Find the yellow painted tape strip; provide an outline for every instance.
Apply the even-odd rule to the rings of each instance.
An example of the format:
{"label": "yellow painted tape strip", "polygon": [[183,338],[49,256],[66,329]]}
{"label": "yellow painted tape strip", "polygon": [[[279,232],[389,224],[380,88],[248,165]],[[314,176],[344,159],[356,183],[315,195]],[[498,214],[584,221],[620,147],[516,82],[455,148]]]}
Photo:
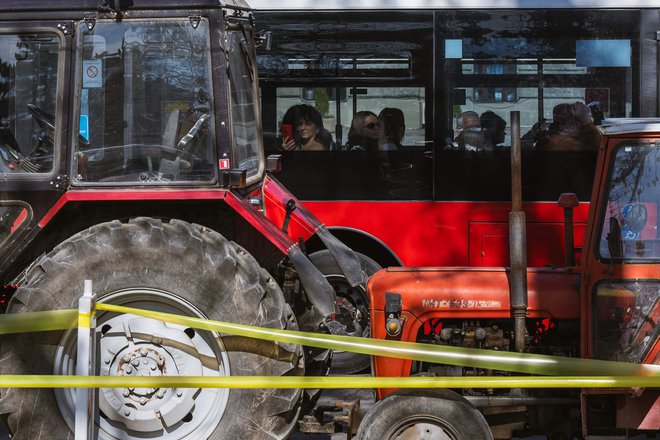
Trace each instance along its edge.
{"label": "yellow painted tape strip", "polygon": [[271,376],[226,376],[218,377],[196,376],[141,376],[137,377],[119,376],[69,376],[47,375],[0,375],[0,388],[113,388],[134,387],[157,388],[285,388],[338,389],[351,388],[531,388],[620,388],[637,387],[660,388],[660,377],[571,377],[526,377],[516,376],[510,377],[494,376],[472,377],[377,377],[355,376],[283,376],[275,378]]}
{"label": "yellow painted tape strip", "polygon": [[91,328],[91,313],[78,313],[78,327],[81,328],[87,328],[87,329]]}
{"label": "yellow painted tape strip", "polygon": [[97,303],[97,309],[113,312],[134,314],[167,322],[195,328],[272,341],[298,344],[308,346],[373,355],[479,368],[508,371],[530,374],[565,376],[590,376],[594,374],[609,376],[647,376],[660,377],[660,365],[637,364],[587,359],[486,350],[418,343],[331,335],[265,328],[213,321],[141,309],[136,309],[104,303]]}
{"label": "yellow painted tape strip", "polygon": [[[100,310],[138,315],[195,328],[242,336],[251,337],[277,342],[281,342],[381,356],[400,358],[478,368],[485,368],[530,374],[576,376],[588,376],[594,373],[613,376],[660,376],[660,366],[563,357],[503,352],[437,345],[320,334],[255,327],[237,324],[220,322],[107,304],[100,303],[96,306]],[[69,329],[74,327],[78,313],[74,309],[0,315],[0,334]],[[90,327],[90,317],[87,313],[80,317],[81,326]]]}
{"label": "yellow painted tape strip", "polygon": [[42,331],[63,330],[76,327],[78,311],[75,309],[68,309],[64,310],[60,310],[20,313],[12,313],[0,315],[0,334],[25,333]]}

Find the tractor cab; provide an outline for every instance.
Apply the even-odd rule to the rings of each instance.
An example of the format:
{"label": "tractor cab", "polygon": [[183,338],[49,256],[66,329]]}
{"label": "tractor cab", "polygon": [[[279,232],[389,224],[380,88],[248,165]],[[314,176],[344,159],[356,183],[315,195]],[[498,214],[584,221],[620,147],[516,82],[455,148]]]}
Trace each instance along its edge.
{"label": "tractor cab", "polygon": [[233,170],[241,170],[230,180],[237,186],[249,186],[263,179],[265,164],[261,140],[254,55],[255,39],[250,11],[246,3],[238,2],[220,6],[217,2],[201,0],[181,8],[157,8],[154,2],[94,2],[72,1],[55,5],[50,2],[5,2],[0,5],[4,22],[0,42],[0,174],[2,182],[0,214],[0,266],[13,247],[10,238],[24,226],[31,229],[65,190],[90,188],[222,186],[230,182],[226,175]]}

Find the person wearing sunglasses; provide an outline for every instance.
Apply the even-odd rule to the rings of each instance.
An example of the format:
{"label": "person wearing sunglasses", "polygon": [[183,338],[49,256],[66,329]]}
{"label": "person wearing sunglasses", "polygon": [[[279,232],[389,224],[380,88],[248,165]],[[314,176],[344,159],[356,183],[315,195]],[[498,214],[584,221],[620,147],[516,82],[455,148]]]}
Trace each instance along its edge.
{"label": "person wearing sunglasses", "polygon": [[354,115],[348,135],[348,141],[344,149],[352,151],[377,151],[380,134],[380,124],[377,115],[370,111],[359,111]]}

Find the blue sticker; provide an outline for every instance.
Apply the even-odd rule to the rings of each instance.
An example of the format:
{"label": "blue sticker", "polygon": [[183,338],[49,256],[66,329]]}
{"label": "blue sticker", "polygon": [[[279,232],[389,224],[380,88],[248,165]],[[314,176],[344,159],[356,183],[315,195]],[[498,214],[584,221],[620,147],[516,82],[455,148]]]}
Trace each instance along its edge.
{"label": "blue sticker", "polygon": [[87,115],[81,115],[80,117],[79,130],[80,135],[88,141],[89,141],[89,119]]}

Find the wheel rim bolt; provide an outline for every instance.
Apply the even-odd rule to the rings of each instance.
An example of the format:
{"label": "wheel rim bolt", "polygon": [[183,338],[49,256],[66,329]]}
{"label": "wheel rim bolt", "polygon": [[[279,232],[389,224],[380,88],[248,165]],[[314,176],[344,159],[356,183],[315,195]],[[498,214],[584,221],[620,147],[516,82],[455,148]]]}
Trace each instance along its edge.
{"label": "wheel rim bolt", "polygon": [[133,370],[131,366],[130,365],[125,368],[126,374],[131,374]]}
{"label": "wheel rim bolt", "polygon": [[138,359],[132,359],[134,360],[130,363],[135,367],[139,366],[139,362],[140,363]]}
{"label": "wheel rim bolt", "polygon": [[130,396],[130,392],[129,389],[125,388],[122,393],[124,397],[128,397]]}
{"label": "wheel rim bolt", "polygon": [[131,359],[129,355],[124,355],[122,359],[124,363],[126,363],[130,362]]}
{"label": "wheel rim bolt", "polygon": [[146,397],[142,397],[139,402],[141,405],[145,405],[147,403],[147,399]]}
{"label": "wheel rim bolt", "polygon": [[146,357],[148,353],[148,350],[145,348],[141,348],[140,350],[140,354],[142,357]]}
{"label": "wheel rim bolt", "polygon": [[110,364],[111,360],[110,358],[105,358],[104,360],[105,364]]}
{"label": "wheel rim bolt", "polygon": [[177,391],[176,394],[177,397],[181,397],[182,395],[182,391]]}
{"label": "wheel rim bolt", "polygon": [[154,371],[158,368],[157,367],[156,365],[151,365],[151,367],[150,367],[152,371]]}
{"label": "wheel rim bolt", "polygon": [[126,416],[130,416],[131,412],[130,409],[125,409],[124,411],[124,415]]}
{"label": "wheel rim bolt", "polygon": [[156,397],[160,399],[162,399],[163,398],[165,393],[164,390],[160,390],[156,393]]}

